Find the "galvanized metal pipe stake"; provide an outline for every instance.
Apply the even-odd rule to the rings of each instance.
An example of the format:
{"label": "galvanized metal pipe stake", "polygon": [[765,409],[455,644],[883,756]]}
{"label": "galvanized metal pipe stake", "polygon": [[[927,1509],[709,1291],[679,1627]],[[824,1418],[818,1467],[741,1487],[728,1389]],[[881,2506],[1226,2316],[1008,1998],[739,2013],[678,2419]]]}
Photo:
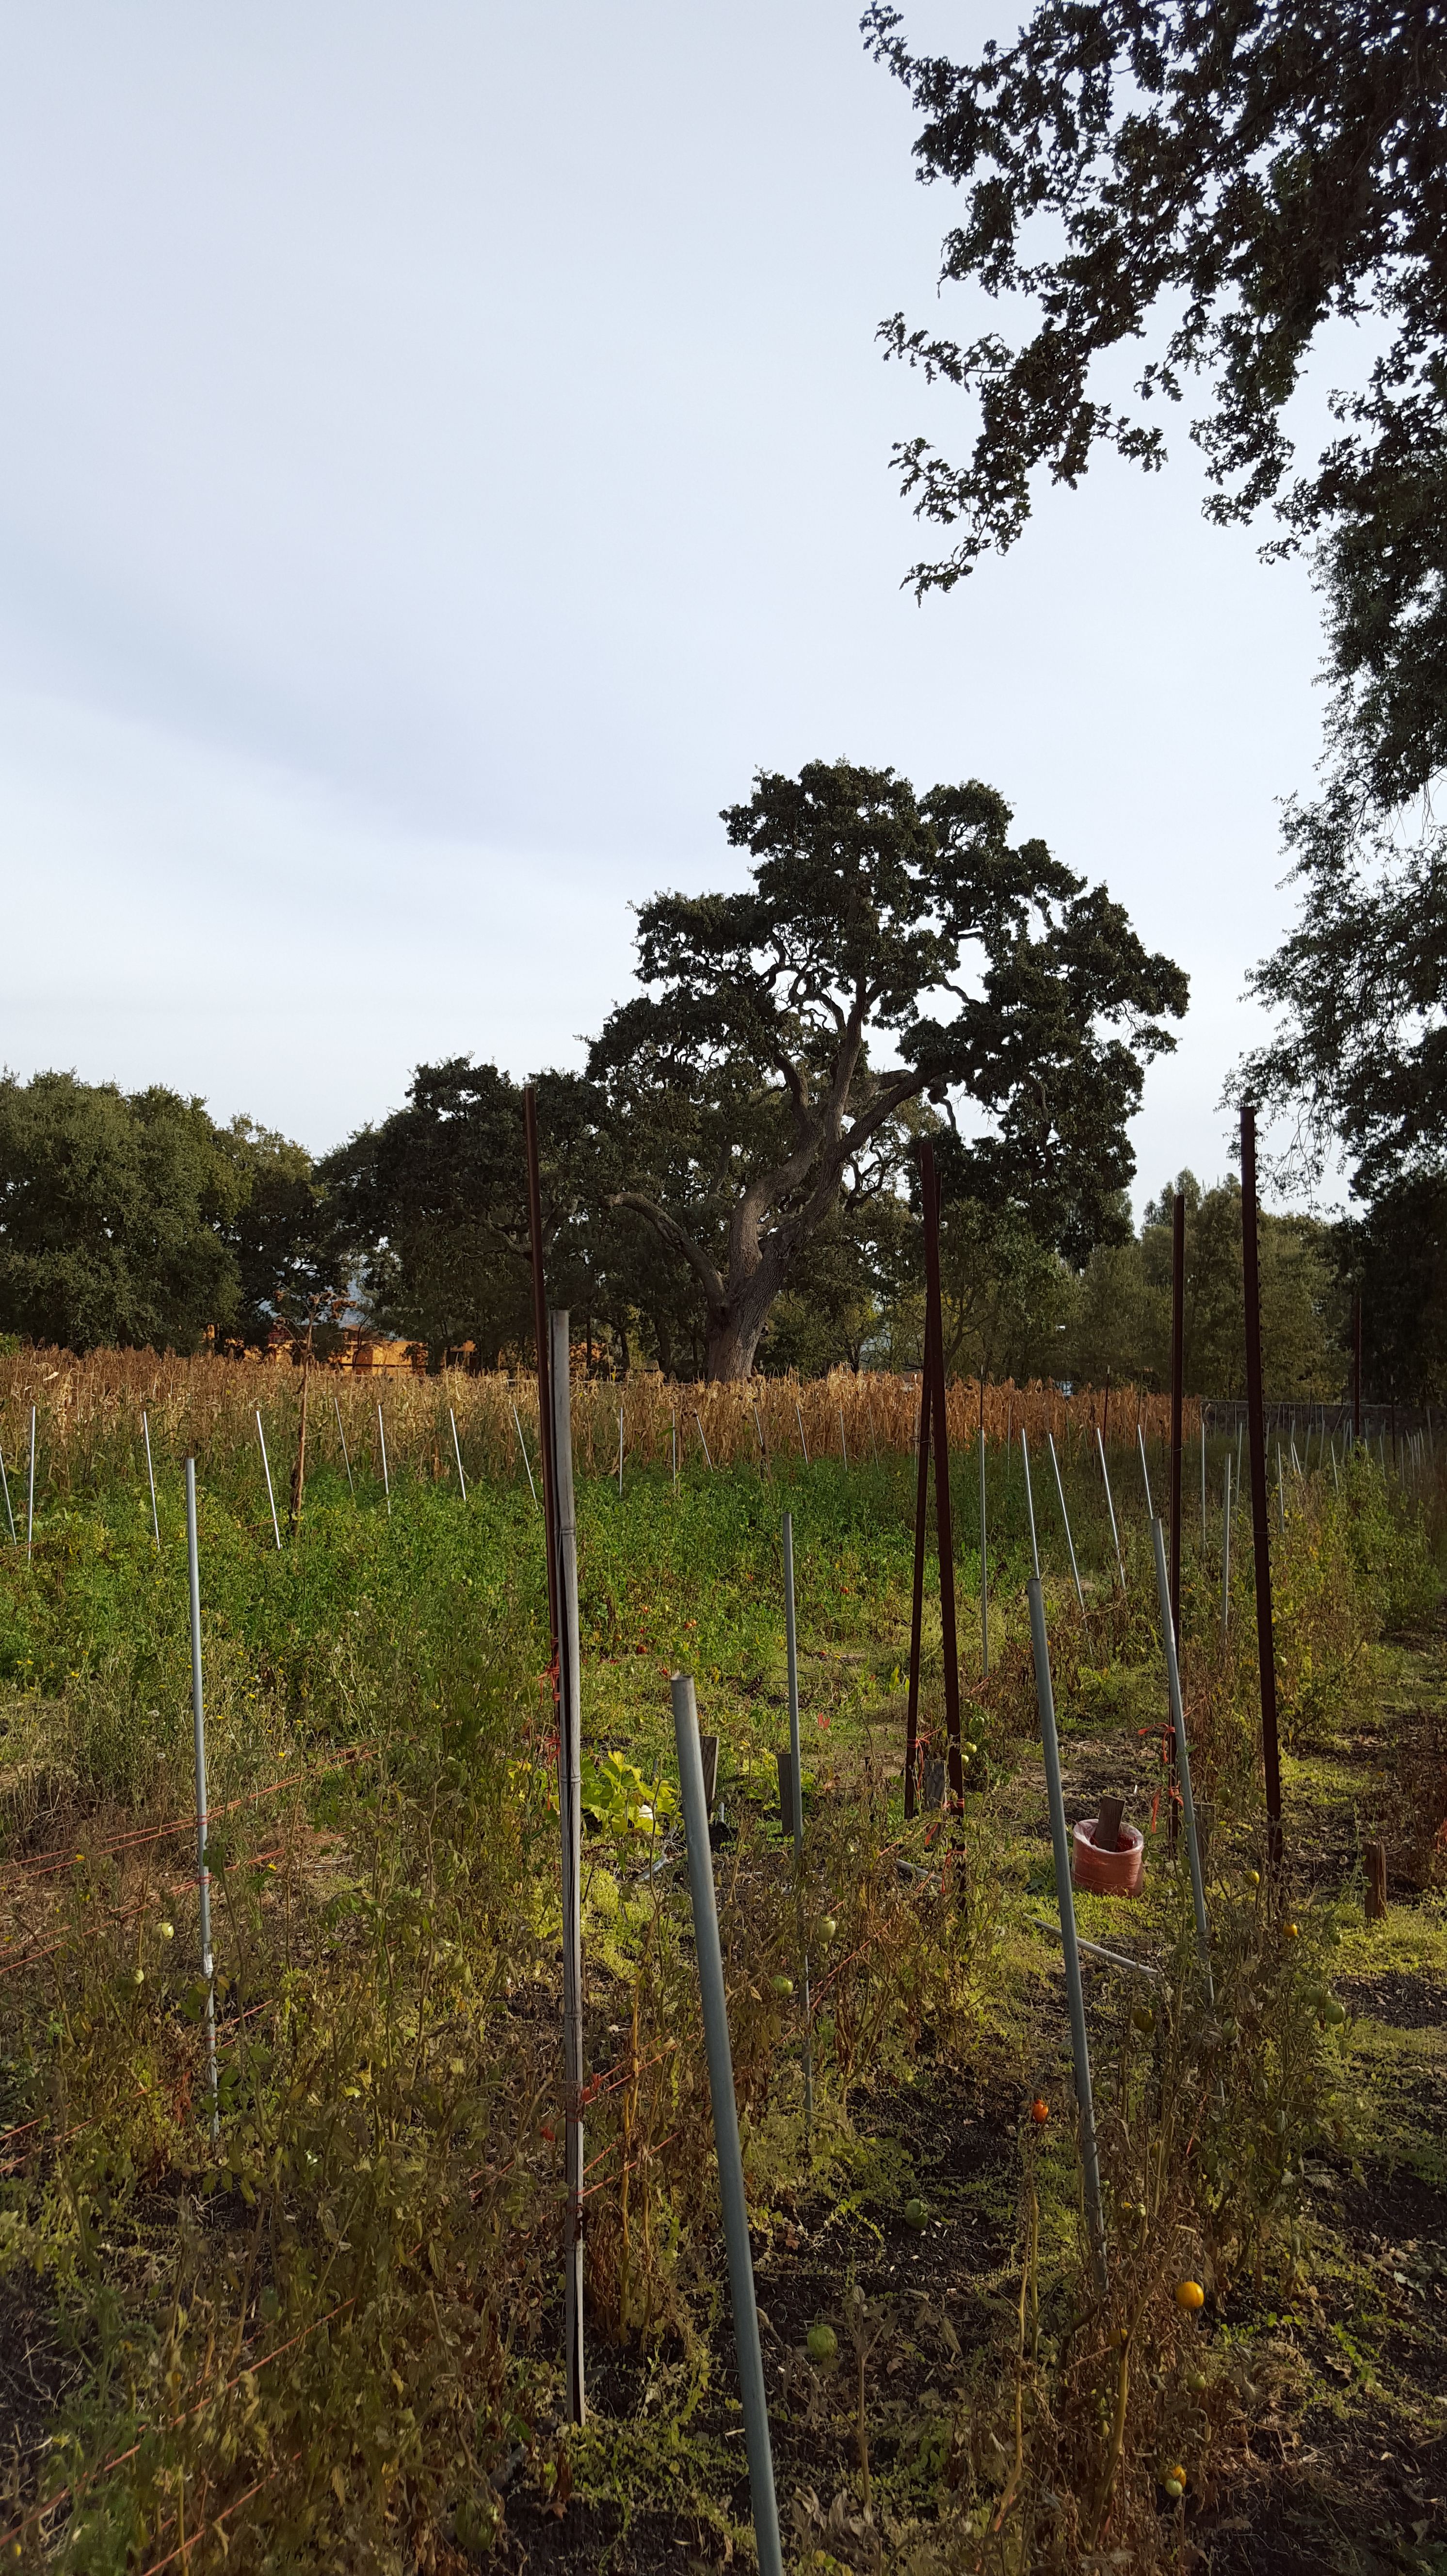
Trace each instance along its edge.
{"label": "galvanized metal pipe stake", "polygon": [[707,1465],[712,1473],[713,1463],[707,1442],[699,1412],[695,1409],[694,1417],[700,1434],[700,1438]]}
{"label": "galvanized metal pipe stake", "polygon": [[1022,1423],[1020,1435],[1024,1468],[1024,1477],[1030,1533],[1034,1579],[1038,1582],[1040,1578],[1040,1564],[1033,1506],[1033,1494],[1030,1473],[1026,1430]]}
{"label": "galvanized metal pipe stake", "polygon": [[1069,1521],[1060,1467],[1052,1433],[1047,1432],[1047,1443],[1054,1472],[1072,1574],[1077,1594],[1078,1604],[1083,1615],[1085,1608],[1082,1589]]}
{"label": "galvanized metal pipe stake", "polygon": [[1169,1577],[1162,1524],[1158,1516],[1151,1521],[1170,1706],[1186,1836],[1198,1950],[1204,1974],[1208,2000],[1214,2005],[1214,1990],[1209,1953],[1209,1940],[1201,1863],[1193,1799],[1188,1742],[1185,1729],[1175,1629],[1170,1610]]}
{"label": "galvanized metal pipe stake", "polygon": [[27,1563],[32,1560],[36,1448],[36,1407],[32,1403],[30,1425],[28,1510],[27,1523]]}
{"label": "galvanized metal pipe stake", "polygon": [[206,2039],[212,2139],[218,2135],[214,1959],[212,1949],[208,1864],[206,1858],[208,1806],[205,1753],[196,1491],[194,1456],[185,1460],[185,1479],[197,1836],[197,1850],[202,1974],[206,1989],[204,2022]]}
{"label": "galvanized metal pipe stake", "polygon": [[340,1443],[351,1496],[355,1501],[355,1488],[340,1410],[339,1401],[334,1392],[334,1409],[337,1421]]}
{"label": "galvanized metal pipe stake", "polygon": [[796,1413],[800,1434],[804,1462],[807,1467],[810,1462],[801,1408],[796,1399]]}
{"label": "galvanized metal pipe stake", "polygon": [[381,1404],[379,1402],[376,1409],[379,1435],[380,1451],[388,1516],[390,1516],[390,1480],[385,1438],[385,1429]]}
{"label": "galvanized metal pipe stake", "polygon": [[510,1407],[514,1421],[518,1442],[529,1484],[530,1494],[536,1508],[538,1499],[524,1438],[522,1434],[516,1404],[512,1403]]}
{"label": "galvanized metal pipe stake", "polygon": [[670,1682],[689,1866],[696,1947],[751,2494],[760,2576],[782,2576],[783,2564],[745,2192],[693,1678],[677,1673]]}
{"label": "galvanized metal pipe stake", "polygon": [[793,1555],[792,1513],[787,1511],[783,1514],[783,1546],[786,1634],[787,1681],[792,1769],[792,1822],[796,1879],[800,1919],[800,1949],[804,1990],[805,2042],[805,2095],[806,2141],[811,2141],[813,2114],[812,2019],[808,1955],[803,1939],[802,1847],[803,1843],[802,1774],[797,1664],[797,1645]]}
{"label": "galvanized metal pipe stake", "polygon": [[845,1422],[844,1409],[842,1404],[838,1407],[841,1431],[841,1449],[844,1468],[848,1468],[847,1442],[845,1432]]}
{"label": "galvanized metal pipe stake", "polygon": [[585,2417],[582,2230],[583,2121],[582,2100],[584,2082],[581,1939],[581,1771],[580,1650],[569,1362],[569,1314],[555,1309],[550,1314],[552,1465],[550,1482],[557,1533],[558,1667],[558,1762],[562,1857],[563,2029],[567,2211],[565,2253],[566,2386],[570,2421],[581,2424]]}
{"label": "galvanized metal pipe stake", "polygon": [[621,1500],[623,1492],[624,1446],[624,1410],[620,1405],[618,1417],[618,1489]]}
{"label": "galvanized metal pipe stake", "polygon": [[1222,1643],[1227,1642],[1229,1622],[1231,1539],[1231,1483],[1232,1469],[1230,1453],[1228,1449],[1224,1466],[1222,1586]]}
{"label": "galvanized metal pipe stake", "polygon": [[143,1428],[153,1515],[153,1529],[155,1544],[158,1551],[160,1547],[159,1527],[156,1494],[147,1413],[143,1407]]}
{"label": "galvanized metal pipe stake", "polygon": [[1148,1518],[1154,1517],[1147,1460],[1143,1432],[1143,1425],[1137,1421],[1139,1451],[1146,1497]]}
{"label": "galvanized metal pipe stake", "polygon": [[3,1485],[4,1498],[12,1545],[18,1548],[18,1537],[12,1512],[7,1473],[4,1467],[3,1454],[0,1454],[0,1485]]}
{"label": "galvanized metal pipe stake", "polygon": [[451,1425],[455,1457],[458,1473],[461,1499],[465,1504],[467,1497],[467,1492],[454,1409],[449,1406],[449,1417]]}
{"label": "galvanized metal pipe stake", "polygon": [[1102,1435],[1097,1425],[1097,1441],[1112,1533],[1122,1591],[1124,1593],[1126,1586],[1125,1572]]}
{"label": "galvanized metal pipe stake", "polygon": [[257,1407],[255,1416],[269,1502],[273,1524],[276,1550],[281,1551],[280,1535],[261,1414]]}
{"label": "galvanized metal pipe stake", "polygon": [[1065,1815],[1042,1588],[1038,1572],[1028,1582],[1034,1665],[1049,1808],[1071,2030],[1074,2077],[1080,2125],[1081,2162],[1086,2218],[1097,2285],[1103,2295],[1107,2284],[1106,2248],[1093,2103],[1093,2094],[1073,1898],[1070,1841]]}

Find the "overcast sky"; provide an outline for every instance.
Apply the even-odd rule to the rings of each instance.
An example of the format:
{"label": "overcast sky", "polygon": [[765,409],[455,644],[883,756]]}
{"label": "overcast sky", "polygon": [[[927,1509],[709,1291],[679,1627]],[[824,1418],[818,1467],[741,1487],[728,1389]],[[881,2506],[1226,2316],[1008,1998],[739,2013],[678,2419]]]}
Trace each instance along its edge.
{"label": "overcast sky", "polygon": [[[1208,1178],[1226,1168],[1222,1076],[1254,1027],[1240,985],[1286,921],[1275,801],[1309,784],[1319,747],[1318,622],[1303,572],[1261,567],[1253,535],[1209,529],[1183,418],[1162,477],[1105,465],[1074,494],[1047,494],[1022,545],[923,609],[899,585],[922,542],[887,468],[897,435],[964,443],[961,401],[881,362],[873,331],[888,312],[973,327],[959,294],[936,306],[933,276],[952,200],[913,181],[908,100],[861,52],[857,0],[554,0],[221,6],[175,0],[0,9],[0,844],[5,874],[0,1059],[137,1085],[157,1079],[324,1147],[401,1101],[412,1065],[465,1050],[523,1072],[568,1061],[630,983],[632,903],[660,887],[737,883],[717,809],[748,794],[753,770],[843,754],[931,783],[979,775],[1190,970],[1194,1000],[1175,1060],[1152,1071],[1135,1136],[1144,1191],[1187,1162]],[[1013,29],[1018,11],[932,4],[910,26],[957,49]]]}

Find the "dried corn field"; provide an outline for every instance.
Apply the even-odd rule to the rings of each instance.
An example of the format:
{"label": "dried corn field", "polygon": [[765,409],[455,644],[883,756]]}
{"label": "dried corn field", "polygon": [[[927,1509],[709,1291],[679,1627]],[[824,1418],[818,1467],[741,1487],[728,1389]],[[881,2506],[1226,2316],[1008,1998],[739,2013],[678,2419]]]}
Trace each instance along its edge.
{"label": "dried corn field", "polygon": [[[202,1476],[255,1451],[258,1413],[274,1467],[295,1454],[303,1386],[301,1370],[266,1359],[171,1358],[146,1351],[105,1350],[79,1360],[64,1351],[32,1348],[0,1360],[0,1450],[11,1478],[27,1458],[34,1407],[40,1491],[60,1499],[144,1470],[144,1414],[157,1464],[194,1454]],[[918,1377],[839,1371],[819,1380],[767,1376],[745,1384],[675,1385],[650,1372],[612,1381],[583,1379],[580,1353],[571,1397],[579,1472],[606,1474],[618,1465],[620,1413],[625,1462],[661,1468],[697,1461],[720,1467],[785,1456],[853,1462],[914,1451],[919,1417]],[[522,1442],[535,1465],[538,1439],[537,1383],[531,1376],[364,1374],[318,1368],[309,1373],[309,1458],[341,1466],[343,1441],[353,1471],[380,1474],[378,1416],[384,1427],[389,1473],[440,1480],[454,1473],[453,1420],[467,1478],[523,1478]],[[1033,1448],[1049,1433],[1067,1456],[1102,1429],[1110,1444],[1161,1443],[1168,1435],[1169,1399],[1126,1386],[1103,1392],[956,1381],[947,1392],[951,1448],[972,1450],[981,1424],[988,1444],[999,1447],[1024,1429]],[[1199,1428],[1199,1406],[1187,1401],[1187,1433]]]}

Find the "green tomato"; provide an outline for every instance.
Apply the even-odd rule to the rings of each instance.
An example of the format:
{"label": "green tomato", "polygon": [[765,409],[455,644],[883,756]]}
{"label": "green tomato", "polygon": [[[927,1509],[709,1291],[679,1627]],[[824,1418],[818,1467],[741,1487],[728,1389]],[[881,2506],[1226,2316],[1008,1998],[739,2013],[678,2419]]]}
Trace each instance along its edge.
{"label": "green tomato", "polygon": [[832,1940],[836,1935],[838,1927],[836,1919],[831,1915],[825,1915],[820,1919],[819,1930],[822,1938],[826,1941]]}
{"label": "green tomato", "polygon": [[1328,1996],[1323,2009],[1323,2018],[1329,2025],[1336,2026],[1343,2024],[1347,2016],[1345,2007],[1338,1998]]}
{"label": "green tomato", "polygon": [[834,2329],[828,2323],[820,2321],[809,2327],[807,2338],[807,2348],[810,2359],[818,2364],[832,2360],[837,2352],[837,2337]]}
{"label": "green tomato", "polygon": [[784,1975],[775,1975],[771,1980],[772,1992],[781,1999],[787,1999],[793,1995],[794,1987],[792,1979]]}
{"label": "green tomato", "polygon": [[912,2197],[905,2205],[903,2214],[905,2222],[912,2232],[921,2233],[926,2229],[928,2222],[928,2211],[925,2202],[917,2197]]}

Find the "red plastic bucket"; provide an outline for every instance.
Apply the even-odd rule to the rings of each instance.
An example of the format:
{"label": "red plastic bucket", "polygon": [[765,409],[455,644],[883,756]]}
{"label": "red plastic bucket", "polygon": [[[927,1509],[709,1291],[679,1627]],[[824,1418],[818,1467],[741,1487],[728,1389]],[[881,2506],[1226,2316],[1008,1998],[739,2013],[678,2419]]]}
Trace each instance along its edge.
{"label": "red plastic bucket", "polygon": [[1119,1830],[1119,1847],[1114,1851],[1097,1847],[1094,1841],[1097,1819],[1086,1819],[1073,1827],[1073,1875],[1076,1886],[1091,1892],[1113,1895],[1137,1896],[1141,1889],[1144,1865],[1144,1841],[1139,1830],[1123,1823]]}

